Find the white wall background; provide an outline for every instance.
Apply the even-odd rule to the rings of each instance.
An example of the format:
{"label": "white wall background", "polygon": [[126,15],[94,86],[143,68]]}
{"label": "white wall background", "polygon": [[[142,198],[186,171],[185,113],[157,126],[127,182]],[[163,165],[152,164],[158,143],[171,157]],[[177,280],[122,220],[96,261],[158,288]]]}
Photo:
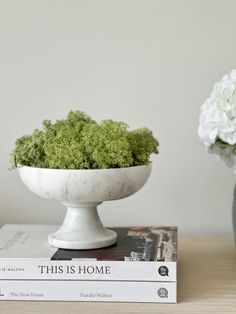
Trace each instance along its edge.
{"label": "white wall background", "polygon": [[82,110],[99,120],[108,118],[125,121],[133,127],[148,126],[160,140],[160,155],[154,158],[154,167],[150,180],[140,192],[127,199],[102,204],[100,214],[105,224],[111,226],[143,224],[178,225],[182,232],[231,232],[231,208],[233,187],[235,179],[232,170],[228,169],[214,156],[207,155],[198,138],[197,129],[200,106],[210,92],[213,84],[234,67],[236,62],[236,1],[231,0],[95,0],[0,0],[0,223],[61,223],[66,210],[59,204],[41,199],[29,192],[20,181],[15,171],[9,171],[8,155],[17,137],[30,132],[46,118],[53,119],[64,117],[70,109]]}

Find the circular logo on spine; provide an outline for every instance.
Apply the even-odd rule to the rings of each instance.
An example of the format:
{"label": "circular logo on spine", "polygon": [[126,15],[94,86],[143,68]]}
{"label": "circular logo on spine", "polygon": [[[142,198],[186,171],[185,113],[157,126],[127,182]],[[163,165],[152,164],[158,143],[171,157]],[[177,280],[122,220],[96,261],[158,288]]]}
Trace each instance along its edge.
{"label": "circular logo on spine", "polygon": [[162,298],[168,298],[168,290],[166,288],[162,287],[163,288],[159,288],[157,292],[159,297]]}
{"label": "circular logo on spine", "polygon": [[158,269],[158,271],[159,275],[164,276],[169,276],[169,271],[168,267],[164,266],[160,266]]}

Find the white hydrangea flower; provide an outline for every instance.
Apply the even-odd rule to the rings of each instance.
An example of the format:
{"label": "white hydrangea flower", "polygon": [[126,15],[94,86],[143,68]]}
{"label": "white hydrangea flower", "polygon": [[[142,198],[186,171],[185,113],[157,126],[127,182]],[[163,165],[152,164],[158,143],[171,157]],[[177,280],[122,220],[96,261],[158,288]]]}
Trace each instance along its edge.
{"label": "white hydrangea flower", "polygon": [[[198,133],[202,142],[208,147],[210,147],[215,143],[217,139],[221,139],[225,143],[231,145],[236,144],[236,70],[232,70],[229,74],[224,76],[221,81],[215,84],[212,92],[210,96],[204,103],[201,108],[200,118],[200,122],[198,130]],[[225,149],[220,148],[218,151],[214,144],[214,146],[211,150],[211,152],[216,153],[224,159],[228,165],[232,165],[235,161],[235,157],[230,151],[230,150],[226,152]]]}

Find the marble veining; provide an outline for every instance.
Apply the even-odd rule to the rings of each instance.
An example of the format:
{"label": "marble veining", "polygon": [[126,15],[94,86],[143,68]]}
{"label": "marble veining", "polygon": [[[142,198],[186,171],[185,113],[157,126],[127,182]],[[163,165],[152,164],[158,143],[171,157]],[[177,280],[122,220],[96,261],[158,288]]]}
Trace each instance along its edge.
{"label": "marble veining", "polygon": [[146,182],[151,172],[151,164],[146,166],[139,166],[126,168],[108,169],[84,170],[71,170],[49,169],[29,167],[24,166],[18,168],[19,174],[24,184],[34,193],[41,197],[52,200],[57,200],[63,202],[70,202],[74,203],[79,202],[99,202],[124,198],[137,192]]}
{"label": "marble veining", "polygon": [[73,170],[51,169],[37,168],[24,166],[18,168],[19,175],[25,185],[33,192],[39,196],[51,200],[56,200],[61,202],[68,207],[67,213],[64,222],[58,231],[53,234],[49,235],[49,243],[53,246],[69,249],[87,249],[103,247],[116,243],[116,234],[112,231],[105,229],[97,213],[97,206],[104,201],[121,199],[129,196],[137,192],[146,183],[151,171],[151,164],[148,165],[125,168],[109,169],[83,170]]}

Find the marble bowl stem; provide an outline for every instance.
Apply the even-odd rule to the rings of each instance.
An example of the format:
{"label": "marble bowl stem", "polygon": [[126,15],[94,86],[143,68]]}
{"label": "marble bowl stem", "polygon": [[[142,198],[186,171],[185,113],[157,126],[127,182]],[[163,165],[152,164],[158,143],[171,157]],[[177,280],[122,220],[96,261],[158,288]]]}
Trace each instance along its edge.
{"label": "marble bowl stem", "polygon": [[102,223],[98,214],[97,207],[101,202],[97,203],[80,203],[71,205],[64,203],[67,207],[67,212],[64,220],[61,226],[58,231],[48,236],[49,244],[55,247],[67,249],[91,249],[109,246],[117,242],[117,237],[116,233],[112,231],[105,228]]}

